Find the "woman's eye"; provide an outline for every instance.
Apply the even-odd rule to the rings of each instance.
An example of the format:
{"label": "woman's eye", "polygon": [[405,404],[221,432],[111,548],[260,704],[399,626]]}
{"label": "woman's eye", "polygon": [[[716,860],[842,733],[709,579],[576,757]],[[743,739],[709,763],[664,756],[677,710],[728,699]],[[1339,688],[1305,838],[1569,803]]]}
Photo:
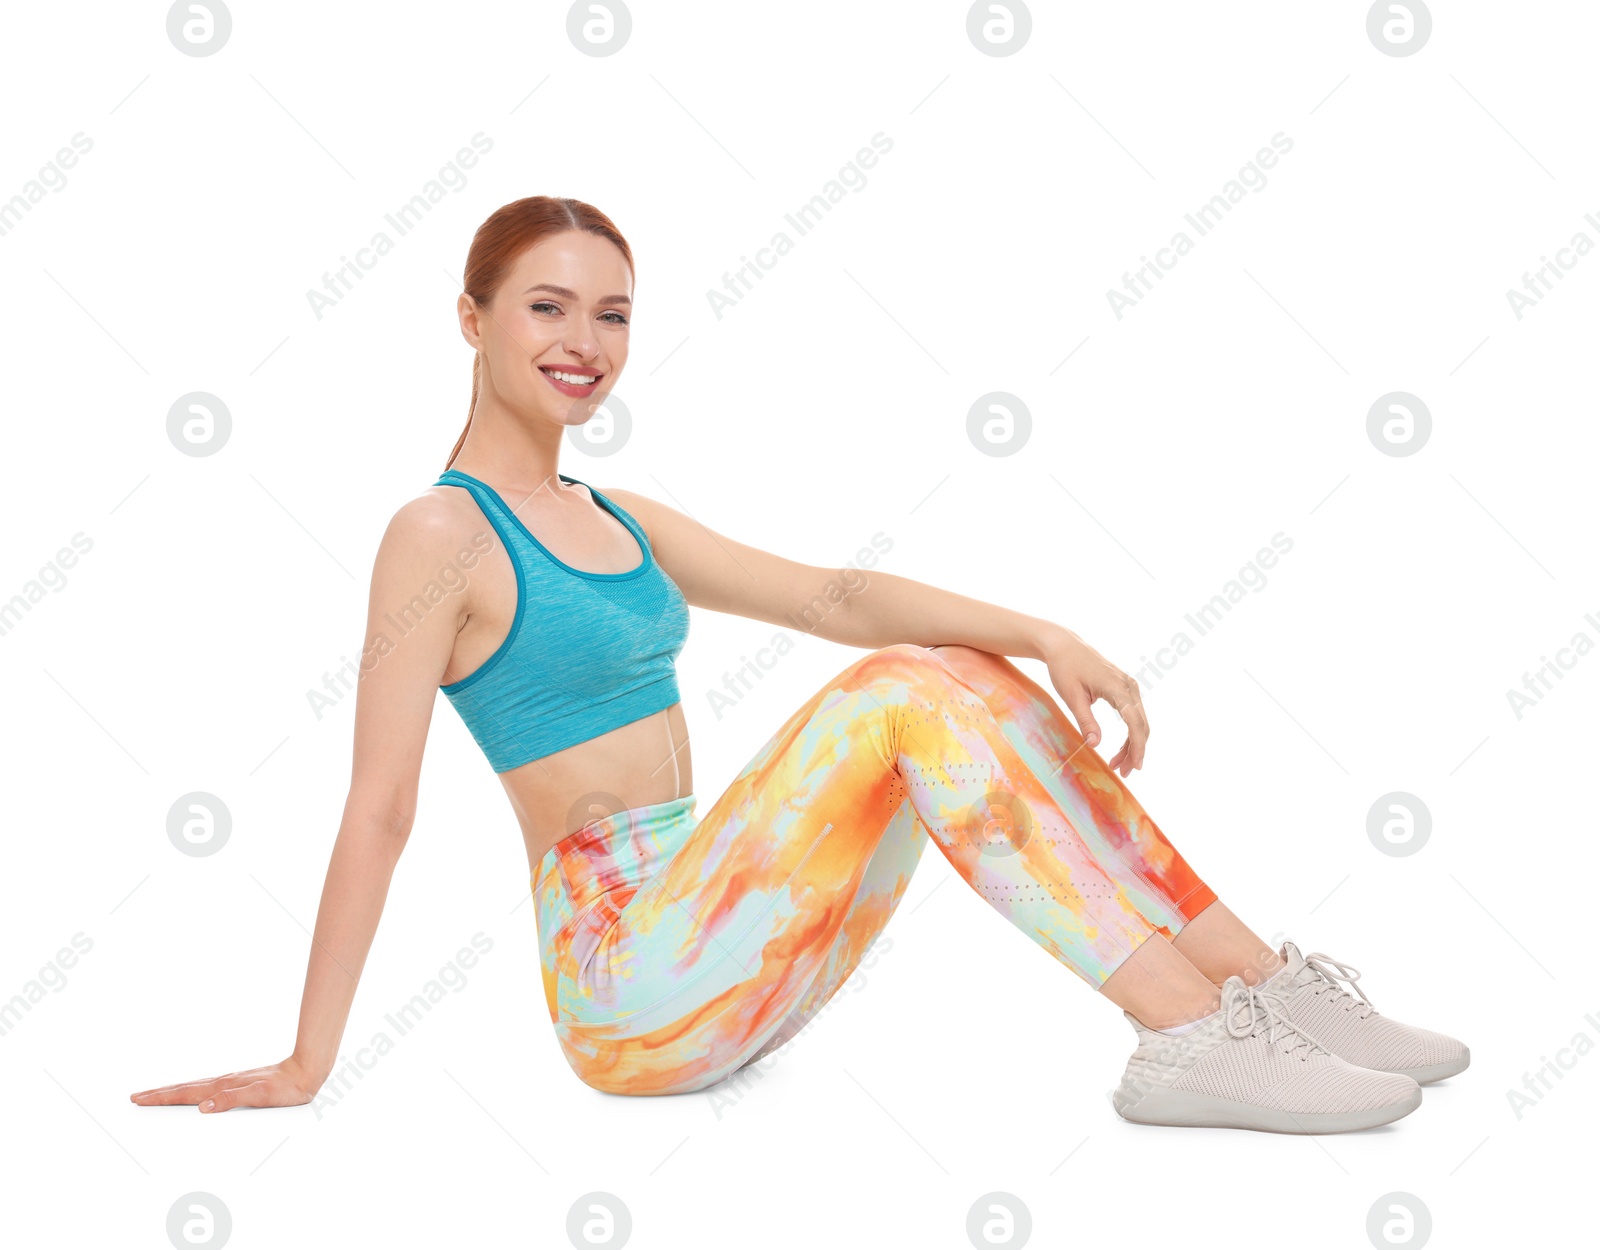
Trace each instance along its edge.
{"label": "woman's eye", "polygon": [[[541,302],[529,305],[531,311],[546,313],[550,315],[560,315],[561,310],[559,306],[551,302]],[[601,315],[606,318],[615,318],[607,323],[615,325],[624,325],[628,324],[626,317],[619,312],[611,311]]]}

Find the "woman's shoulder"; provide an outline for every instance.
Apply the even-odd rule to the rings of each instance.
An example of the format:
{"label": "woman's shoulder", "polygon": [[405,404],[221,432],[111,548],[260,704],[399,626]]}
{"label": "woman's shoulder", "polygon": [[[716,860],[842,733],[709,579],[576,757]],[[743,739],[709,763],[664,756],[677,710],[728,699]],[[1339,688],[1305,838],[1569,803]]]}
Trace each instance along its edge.
{"label": "woman's shoulder", "polygon": [[623,488],[589,487],[591,495],[602,495],[617,507],[635,516],[643,522],[646,518],[657,512],[658,506],[655,501],[648,497]]}
{"label": "woman's shoulder", "polygon": [[[471,547],[479,541],[476,531],[487,531],[489,527],[469,492],[441,483],[434,483],[423,488],[396,508],[389,519],[380,544],[378,559],[395,564],[426,567],[454,556],[461,547]],[[493,546],[493,534],[488,534],[488,546]]]}
{"label": "woman's shoulder", "polygon": [[423,539],[440,530],[454,532],[463,518],[471,518],[480,513],[470,491],[445,482],[434,482],[423,488],[396,508],[390,519],[389,527],[414,538]]}

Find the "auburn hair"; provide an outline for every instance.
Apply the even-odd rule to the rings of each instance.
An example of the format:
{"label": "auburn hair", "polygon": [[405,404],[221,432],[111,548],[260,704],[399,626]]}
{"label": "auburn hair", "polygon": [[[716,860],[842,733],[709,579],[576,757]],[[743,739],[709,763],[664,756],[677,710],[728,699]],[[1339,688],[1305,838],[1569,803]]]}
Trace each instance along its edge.
{"label": "auburn hair", "polygon": [[[621,251],[631,274],[635,266],[630,246],[612,221],[598,209],[577,199],[534,195],[508,203],[491,214],[476,231],[468,251],[463,278],[463,290],[480,307],[487,307],[516,260],[529,248],[561,232],[576,230],[604,237]],[[464,444],[480,389],[482,352],[474,355],[468,420],[444,467],[449,468]]]}

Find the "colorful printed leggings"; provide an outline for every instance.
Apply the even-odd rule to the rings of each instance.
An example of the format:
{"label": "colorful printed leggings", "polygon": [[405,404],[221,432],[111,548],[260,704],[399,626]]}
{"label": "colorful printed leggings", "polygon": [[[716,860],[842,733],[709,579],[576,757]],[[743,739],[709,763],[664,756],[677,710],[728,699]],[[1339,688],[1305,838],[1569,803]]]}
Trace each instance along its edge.
{"label": "colorful printed leggings", "polygon": [[897,644],[861,656],[807,701],[760,750],[701,821],[695,821],[695,795],[602,816],[562,839],[545,855],[532,879],[546,999],[562,1050],[578,1077],[596,1089],[621,1094],[669,1094],[703,1089],[790,1040],[844,982],[892,915],[930,836],[963,879],[1003,916],[1096,989],[1152,933],[1172,937],[1216,898],[1046,693],[1005,658],[964,646]]}

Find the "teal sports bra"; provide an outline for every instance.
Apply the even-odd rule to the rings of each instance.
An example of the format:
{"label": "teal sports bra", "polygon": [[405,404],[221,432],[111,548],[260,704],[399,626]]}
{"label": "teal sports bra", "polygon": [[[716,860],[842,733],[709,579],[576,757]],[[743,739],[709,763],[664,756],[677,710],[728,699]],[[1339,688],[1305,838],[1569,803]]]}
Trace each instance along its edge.
{"label": "teal sports bra", "polygon": [[[489,760],[493,771],[502,773],[674,705],[680,698],[675,662],[688,636],[687,604],[677,585],[656,563],[647,536],[633,517],[591,486],[592,497],[631,532],[644,556],[637,568],[621,573],[590,573],[565,564],[538,541],[493,488],[462,471],[447,469],[435,484],[467,488],[497,533],[517,575],[517,606],[506,638],[487,660],[462,680],[440,686]],[[560,473],[562,482],[588,485]]]}

